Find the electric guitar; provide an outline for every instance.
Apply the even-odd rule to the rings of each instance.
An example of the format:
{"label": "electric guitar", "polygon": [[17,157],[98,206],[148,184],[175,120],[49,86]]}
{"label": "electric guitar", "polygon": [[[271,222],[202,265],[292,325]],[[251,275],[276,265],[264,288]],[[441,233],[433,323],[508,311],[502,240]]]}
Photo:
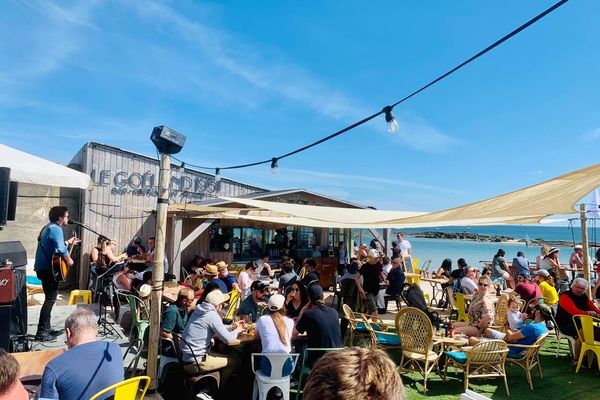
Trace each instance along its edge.
{"label": "electric guitar", "polygon": [[[52,258],[52,269],[55,280],[59,282],[66,280],[69,270],[69,266],[66,261],[65,257],[59,255],[59,254],[55,253]],[[76,241],[74,240],[68,248],[69,255],[71,254]],[[77,237],[73,233],[73,238]]]}

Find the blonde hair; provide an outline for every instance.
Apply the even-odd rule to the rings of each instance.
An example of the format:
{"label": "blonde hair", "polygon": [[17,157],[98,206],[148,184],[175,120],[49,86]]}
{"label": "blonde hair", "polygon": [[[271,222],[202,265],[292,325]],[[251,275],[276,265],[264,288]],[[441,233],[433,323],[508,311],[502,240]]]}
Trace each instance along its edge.
{"label": "blonde hair", "polygon": [[283,345],[286,346],[288,345],[287,334],[287,327],[284,320],[285,312],[285,308],[283,307],[276,311],[270,311],[270,315],[272,319],[280,340]]}
{"label": "blonde hair", "polygon": [[385,400],[402,400],[404,396],[404,389],[401,378],[396,369],[396,365],[384,351],[374,348],[368,348],[352,347],[329,352],[316,362],[306,383],[303,396],[303,400],[352,400],[356,399]]}

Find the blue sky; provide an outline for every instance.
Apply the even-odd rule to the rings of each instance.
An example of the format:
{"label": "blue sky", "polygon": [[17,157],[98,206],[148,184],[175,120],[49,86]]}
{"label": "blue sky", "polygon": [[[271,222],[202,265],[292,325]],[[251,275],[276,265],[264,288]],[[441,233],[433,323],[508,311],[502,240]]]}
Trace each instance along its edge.
{"label": "blue sky", "polygon": [[[187,135],[187,143],[178,157],[200,165],[221,166],[267,159],[321,138],[392,103],[465,59],[554,3],[550,1],[381,1],[257,2],[145,1],[6,1],[0,2],[0,37],[9,39],[0,41],[0,142],[58,162],[68,162],[85,142],[97,141],[150,155],[155,153],[149,138],[152,127],[163,123]],[[382,209],[433,211],[511,191],[600,161],[596,151],[600,142],[600,55],[598,49],[600,1],[572,1],[524,32],[462,70],[395,109],[400,126],[399,134],[390,134],[382,117],[322,145],[280,162],[278,174],[270,174],[268,165],[222,173],[226,177],[271,189],[302,188]]]}

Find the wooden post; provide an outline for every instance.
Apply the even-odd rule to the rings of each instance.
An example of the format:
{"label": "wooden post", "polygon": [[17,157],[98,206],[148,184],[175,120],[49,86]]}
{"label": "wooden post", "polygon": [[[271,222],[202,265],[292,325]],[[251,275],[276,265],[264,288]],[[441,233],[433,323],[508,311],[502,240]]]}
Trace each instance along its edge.
{"label": "wooden post", "polygon": [[155,243],[154,260],[153,258],[152,291],[150,301],[150,320],[148,346],[147,373],[151,378],[150,390],[155,390],[157,386],[158,348],[160,329],[160,324],[164,270],[165,247],[167,223],[167,215],[169,196],[170,168],[170,157],[166,154],[161,154],[161,161],[159,175],[159,192],[157,205]]}
{"label": "wooden post", "polygon": [[587,220],[586,213],[586,204],[580,204],[580,210],[581,230],[582,238],[583,260],[583,273],[584,277],[588,282],[588,295],[590,299],[593,299],[592,294],[592,288],[590,280],[590,262],[588,244]]}

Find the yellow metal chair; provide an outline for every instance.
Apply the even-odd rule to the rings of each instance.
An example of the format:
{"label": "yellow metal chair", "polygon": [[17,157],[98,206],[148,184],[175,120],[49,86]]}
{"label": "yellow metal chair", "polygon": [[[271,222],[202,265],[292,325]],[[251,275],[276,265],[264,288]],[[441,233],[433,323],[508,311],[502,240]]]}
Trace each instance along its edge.
{"label": "yellow metal chair", "polygon": [[[587,315],[576,315],[572,317],[577,329],[578,335],[581,342],[581,349],[576,369],[576,374],[579,371],[584,357],[589,350],[596,355],[599,369],[600,367],[600,341],[596,341],[594,335],[594,325],[600,326],[600,319]],[[592,360],[588,353],[588,368],[591,368]]]}
{"label": "yellow metal chair", "polygon": [[[404,257],[405,269],[405,270],[410,273],[410,269],[415,275],[407,275],[405,281],[405,283],[410,284],[420,284],[420,279],[421,271],[418,267],[418,266],[420,259],[418,258]],[[407,262],[410,262],[411,266],[411,268],[407,268],[406,265]]]}
{"label": "yellow metal chair", "polygon": [[72,290],[70,293],[69,301],[68,305],[73,305],[77,304],[79,299],[81,299],[84,305],[85,304],[91,304],[92,302],[92,291],[90,290]]}
{"label": "yellow metal chair", "polygon": [[467,351],[454,351],[446,352],[446,361],[444,371],[444,380],[446,380],[448,366],[455,366],[463,370],[464,374],[464,390],[467,391],[470,378],[480,378],[503,377],[507,396],[510,395],[507,380],[505,368],[505,363],[508,351],[508,346],[503,340],[491,340],[480,342]]}
{"label": "yellow metal chair", "polygon": [[229,307],[225,315],[225,319],[233,319],[233,317],[238,309],[241,301],[241,292],[237,290],[233,290],[227,294],[230,296],[229,303]]}
{"label": "yellow metal chair", "polygon": [[516,356],[510,354],[506,357],[510,364],[515,364],[522,368],[525,372],[530,389],[533,390],[533,387],[531,375],[531,370],[537,366],[541,379],[543,379],[543,375],[541,365],[539,358],[539,351],[548,334],[548,332],[538,338],[532,345],[508,344],[509,348],[517,348],[524,351],[526,353]]}
{"label": "yellow metal chair", "polygon": [[90,400],[95,400],[99,398],[103,395],[114,390],[114,400],[143,400],[151,379],[149,376],[138,376],[112,385],[100,391],[90,398]]}
{"label": "yellow metal chair", "polygon": [[421,374],[424,378],[424,389],[427,390],[427,378],[435,366],[439,372],[438,360],[442,353],[442,349],[438,352],[433,350],[434,346],[440,344],[433,341],[433,326],[428,316],[422,311],[413,307],[405,307],[396,314],[395,324],[402,347],[402,354],[400,363],[398,369],[399,373],[408,370],[415,370]]}
{"label": "yellow metal chair", "polygon": [[454,299],[455,306],[458,314],[457,321],[468,322],[471,320],[466,312],[466,303],[465,299],[464,294],[460,293],[455,293],[453,297]]}

